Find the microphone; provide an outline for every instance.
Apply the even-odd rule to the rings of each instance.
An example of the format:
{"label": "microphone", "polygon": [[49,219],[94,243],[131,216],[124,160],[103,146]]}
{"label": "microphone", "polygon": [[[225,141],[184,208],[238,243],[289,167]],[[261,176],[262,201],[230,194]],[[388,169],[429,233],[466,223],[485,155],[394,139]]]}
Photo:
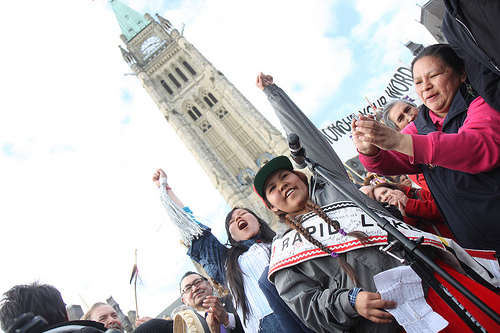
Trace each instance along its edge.
{"label": "microphone", "polygon": [[302,146],[298,135],[294,133],[290,133],[287,137],[287,142],[289,147],[290,153],[290,155],[294,163],[295,167],[299,169],[303,169],[307,166],[305,162],[305,150]]}

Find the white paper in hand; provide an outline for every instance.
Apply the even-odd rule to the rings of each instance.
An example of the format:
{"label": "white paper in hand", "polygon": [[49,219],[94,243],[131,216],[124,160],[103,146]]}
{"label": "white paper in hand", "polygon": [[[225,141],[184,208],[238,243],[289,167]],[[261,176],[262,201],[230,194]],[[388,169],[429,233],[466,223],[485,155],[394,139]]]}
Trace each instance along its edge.
{"label": "white paper in hand", "polygon": [[403,326],[407,333],[435,333],[445,328],[449,324],[446,320],[438,314],[432,310],[425,300],[420,277],[408,266],[401,266],[383,272],[378,274],[374,277],[374,281],[382,299],[396,302],[398,304],[395,309],[385,309],[393,315],[398,323]]}

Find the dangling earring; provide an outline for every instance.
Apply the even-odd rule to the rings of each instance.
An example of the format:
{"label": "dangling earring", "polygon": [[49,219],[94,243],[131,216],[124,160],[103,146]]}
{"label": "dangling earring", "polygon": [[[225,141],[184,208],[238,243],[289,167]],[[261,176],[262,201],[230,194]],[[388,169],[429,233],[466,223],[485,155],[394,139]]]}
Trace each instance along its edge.
{"label": "dangling earring", "polygon": [[471,85],[470,83],[466,83],[466,87],[467,91],[472,97],[476,97],[474,90]]}

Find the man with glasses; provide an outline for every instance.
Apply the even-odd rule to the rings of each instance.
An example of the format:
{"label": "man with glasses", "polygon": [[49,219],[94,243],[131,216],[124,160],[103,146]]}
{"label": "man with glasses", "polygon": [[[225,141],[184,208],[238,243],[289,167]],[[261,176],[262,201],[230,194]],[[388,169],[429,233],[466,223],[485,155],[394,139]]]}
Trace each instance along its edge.
{"label": "man with glasses", "polygon": [[[200,321],[205,321],[209,327],[216,327],[215,331],[219,333],[218,329],[220,325],[220,332],[234,333],[235,332],[244,332],[240,320],[236,314],[232,303],[231,296],[227,295],[220,299],[213,295],[213,289],[208,280],[197,272],[187,271],[181,279],[180,285],[180,289],[182,300],[185,304],[195,309],[201,317]],[[211,332],[214,333],[214,328]]]}

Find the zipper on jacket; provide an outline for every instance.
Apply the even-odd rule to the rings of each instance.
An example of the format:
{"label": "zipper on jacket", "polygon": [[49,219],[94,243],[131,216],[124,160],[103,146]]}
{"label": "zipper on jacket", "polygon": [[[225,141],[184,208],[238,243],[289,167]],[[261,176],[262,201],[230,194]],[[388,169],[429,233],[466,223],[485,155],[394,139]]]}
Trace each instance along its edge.
{"label": "zipper on jacket", "polygon": [[483,54],[490,64],[500,73],[500,70],[496,65],[485,53],[479,46],[477,42],[472,34],[468,28],[458,17],[454,17],[454,18],[465,30],[474,43]]}

